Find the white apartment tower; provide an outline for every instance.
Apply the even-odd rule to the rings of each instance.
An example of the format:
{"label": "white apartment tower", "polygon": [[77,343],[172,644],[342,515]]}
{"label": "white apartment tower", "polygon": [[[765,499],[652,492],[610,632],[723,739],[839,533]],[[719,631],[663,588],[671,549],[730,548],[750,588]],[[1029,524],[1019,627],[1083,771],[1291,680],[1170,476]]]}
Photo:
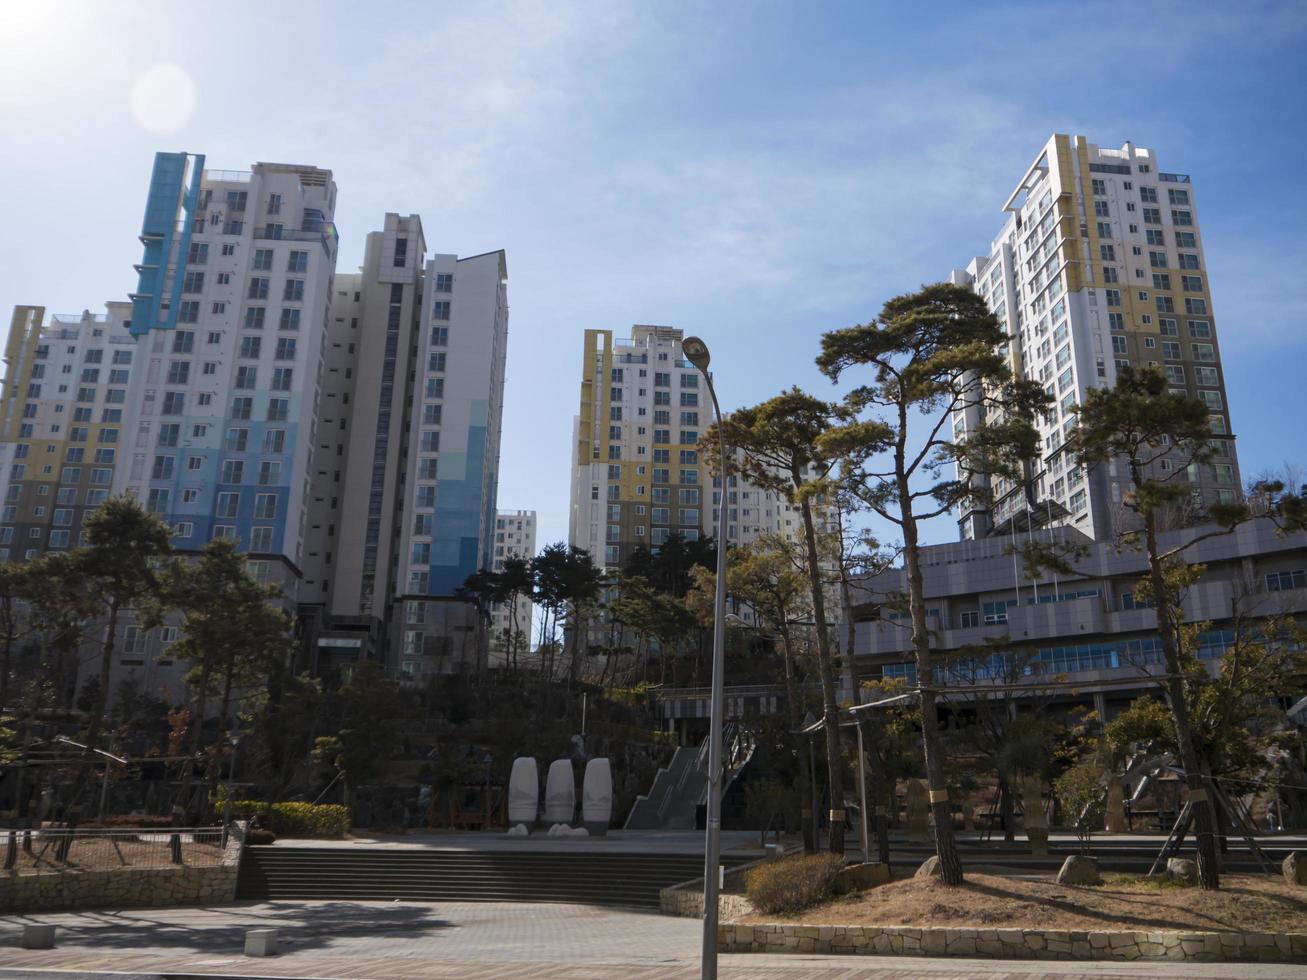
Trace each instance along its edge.
{"label": "white apartment tower", "polygon": [[204,170],[204,156],[161,152],[156,155],[141,237],[144,248],[129,329],[136,341],[135,362],[126,402],[122,463],[115,472],[114,490],[136,495],[174,528],[173,546],[180,551],[197,550],[213,537],[232,538],[250,555],[257,573],[278,582],[288,598],[296,599],[302,566],[330,296],[338,240],[332,220],[336,190],[329,171],[307,166],[259,163],[248,172]]}
{"label": "white apartment tower", "polygon": [[[500,510],[496,514],[492,569],[497,572],[503,572],[505,559],[514,557],[529,561],[536,553],[537,514],[531,510]],[[492,611],[492,626],[490,644],[490,661],[493,665],[509,662],[509,641],[511,636],[519,654],[530,649],[532,618],[532,606],[529,598],[520,598],[515,611],[509,603],[496,603]]]}
{"label": "white apartment tower", "polygon": [[[0,562],[77,546],[82,518],[112,492],[132,494],[171,525],[176,553],[195,553],[215,537],[234,540],[258,578],[279,585],[287,605],[297,609],[307,668],[323,671],[374,658],[410,680],[484,665],[487,639],[475,606],[455,594],[468,576],[492,563],[508,314],[505,253],[429,255],[419,216],[387,214],[382,228],[367,238],[364,264],[356,274],[336,276],[335,186],[330,170],[262,162],[243,172],[205,169],[202,154],[157,153],[140,234],[143,253],[130,303],[109,303],[106,315],[46,318],[43,307],[16,306],[10,328],[0,425]],[[143,631],[126,622],[119,667],[155,687],[179,684],[183,668],[166,656],[177,627]]]}
{"label": "white apartment tower", "polygon": [[[699,435],[713,423],[711,404],[697,369],[681,355],[682,330],[667,326],[634,325],[629,339],[614,338],[611,330],[585,330],[580,409],[574,421],[572,482],[569,541],[588,550],[601,567],[618,568],[636,547],[659,548],[673,532],[688,540],[715,536],[721,490],[698,450]],[[727,542],[732,545],[745,544],[766,533],[801,534],[799,513],[779,495],[732,476],[727,483]]]}
{"label": "white apartment tower", "polygon": [[[1233,501],[1239,492],[1240,480],[1220,358],[1194,188],[1189,176],[1161,170],[1156,152],[1127,142],[1120,149],[1102,148],[1079,136],[1050,137],[1002,207],[1008,218],[987,253],[951,275],[951,282],[971,285],[986,301],[1008,332],[1007,351],[1016,374],[1042,382],[1054,402],[1052,413],[1038,422],[1044,451],[1031,465],[1024,487],[998,480],[991,488],[991,506],[970,508],[958,514],[961,538],[972,539],[1047,525],[1070,525],[1097,540],[1112,536],[1127,519],[1120,500],[1129,477],[1115,461],[1084,471],[1061,450],[1074,421],[1073,411],[1090,388],[1114,386],[1118,370],[1127,365],[1161,365],[1175,391],[1207,403],[1216,460],[1177,476],[1190,482],[1195,515],[1208,503]],[[979,423],[977,410],[953,419],[958,436]],[[1180,463],[1164,458],[1154,465],[1167,472]]]}
{"label": "white apartment tower", "polygon": [[384,658],[389,668],[414,681],[436,674],[473,670],[485,661],[486,647],[474,608],[454,594],[471,573],[490,567],[507,335],[506,263],[503,251],[465,258],[443,253],[429,257],[420,216],[388,213],[381,230],[368,234],[363,264],[357,273],[337,275],[333,289],[318,435],[318,462],[314,469],[302,609],[313,611],[309,642],[313,667],[324,671],[362,659]]}

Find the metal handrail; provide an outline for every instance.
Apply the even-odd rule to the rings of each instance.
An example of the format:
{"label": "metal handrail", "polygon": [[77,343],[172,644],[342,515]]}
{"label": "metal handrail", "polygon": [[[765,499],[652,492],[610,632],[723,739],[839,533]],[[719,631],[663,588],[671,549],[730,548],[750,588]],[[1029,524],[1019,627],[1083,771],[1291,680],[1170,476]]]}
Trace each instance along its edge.
{"label": "metal handrail", "polygon": [[[711,689],[707,687],[667,688],[655,689],[651,691],[658,700],[691,699],[699,699],[711,697]],[[783,694],[786,686],[778,684],[760,684],[754,685],[729,686],[724,689],[725,697],[738,697],[765,694]],[[800,690],[811,690],[819,687],[819,682],[808,682],[799,685]]]}

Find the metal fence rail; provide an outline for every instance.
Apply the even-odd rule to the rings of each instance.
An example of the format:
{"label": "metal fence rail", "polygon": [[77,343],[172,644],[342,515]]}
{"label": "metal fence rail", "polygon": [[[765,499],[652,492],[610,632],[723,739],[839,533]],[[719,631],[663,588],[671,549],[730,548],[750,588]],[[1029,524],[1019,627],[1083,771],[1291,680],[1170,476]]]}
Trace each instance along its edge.
{"label": "metal fence rail", "polygon": [[115,870],[125,868],[154,868],[216,866],[222,863],[225,840],[222,827],[207,828],[151,829],[43,829],[3,831],[4,873],[23,875]]}

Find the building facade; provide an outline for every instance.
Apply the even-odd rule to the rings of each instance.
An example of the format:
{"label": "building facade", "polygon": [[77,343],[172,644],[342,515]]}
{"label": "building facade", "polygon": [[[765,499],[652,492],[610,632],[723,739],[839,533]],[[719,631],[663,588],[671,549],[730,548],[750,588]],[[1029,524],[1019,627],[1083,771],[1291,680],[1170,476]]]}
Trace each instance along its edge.
{"label": "building facade", "polygon": [[330,172],[314,167],[259,163],[249,172],[204,170],[204,156],[159,153],[156,158],[141,235],[144,249],[137,290],[132,296],[131,335],[136,338],[136,366],[127,395],[125,464],[117,468],[113,490],[134,495],[172,526],[176,550],[197,550],[214,537],[231,538],[257,562],[261,576],[278,583],[289,598],[298,599],[331,286],[336,260],[336,234],[331,222],[336,192]]}
{"label": "building facade", "polygon": [[0,521],[0,561],[19,560],[80,545],[83,518],[109,496],[123,449],[124,413],[137,346],[128,331],[130,308],[127,303],[108,303],[104,315],[54,316],[47,323],[43,307],[18,306],[13,313],[5,355],[5,375],[0,414],[0,498],[4,502]]}
{"label": "building facade", "polygon": [[502,251],[463,259],[446,253],[429,256],[420,216],[389,213],[380,230],[367,235],[363,264],[357,273],[337,275],[333,288],[318,438],[319,462],[313,473],[302,609],[308,623],[310,656],[317,670],[329,672],[359,660],[384,658],[388,668],[415,682],[436,674],[473,670],[485,663],[488,644],[475,608],[454,595],[469,575],[489,566],[500,434],[507,335],[506,263]]}
{"label": "building facade", "polygon": [[[612,330],[585,330],[579,412],[574,423],[569,541],[589,551],[600,567],[618,569],[637,547],[657,549],[674,533],[688,540],[715,536],[722,488],[698,450],[699,435],[713,423],[711,403],[698,370],[681,355],[682,331],[675,327],[635,325],[629,338],[614,338]],[[798,511],[778,494],[731,475],[727,482],[727,540],[730,545],[746,544],[768,533],[794,537],[802,532]]]}
{"label": "building facade", "polygon": [[[1200,520],[1205,505],[1237,499],[1240,479],[1193,182],[1189,176],[1162,170],[1156,152],[1127,142],[1119,149],[1100,147],[1079,136],[1056,135],[1047,141],[1003,205],[1006,221],[987,253],[951,275],[953,283],[972,286],[986,301],[1010,336],[1005,348],[1015,374],[1042,382],[1054,403],[1050,414],[1038,421],[1043,450],[1021,484],[995,480],[986,506],[972,505],[958,514],[961,538],[976,539],[1032,526],[1067,525],[1096,540],[1106,539],[1129,520],[1120,503],[1130,477],[1116,461],[1083,469],[1061,450],[1074,420],[1073,411],[1092,387],[1111,387],[1125,366],[1158,365],[1165,371],[1173,390],[1208,404],[1215,459],[1209,464],[1190,466],[1181,477],[1192,485],[1190,518]],[[981,423],[979,408],[957,413],[952,425],[958,438]],[[1165,472],[1185,465],[1182,460],[1164,457],[1153,464]]]}
{"label": "building facade", "polygon": [[[531,649],[532,605],[529,598],[519,598],[515,610],[509,603],[495,603],[491,615],[490,659],[492,664],[510,663],[510,640],[518,655]],[[530,510],[500,510],[496,515],[492,570],[502,573],[505,559],[515,557],[530,561],[536,554],[537,514]]]}
{"label": "building facade", "polygon": [[[937,664],[936,684],[952,704],[993,695],[992,685],[1017,698],[1024,692],[1094,704],[1105,719],[1134,697],[1157,689],[1164,670],[1154,608],[1135,599],[1138,582],[1146,572],[1146,558],[1138,551],[1118,550],[1112,542],[1096,542],[1072,527],[1032,532],[1042,538],[1085,549],[1073,576],[1048,574],[1032,581],[1001,537],[923,547],[922,560],[926,614]],[[1255,628],[1257,617],[1307,616],[1307,533],[1282,535],[1264,518],[1194,544],[1184,552],[1186,562],[1205,564],[1207,573],[1184,597],[1183,620],[1201,625],[1198,656],[1214,669],[1222,653]],[[857,682],[897,677],[916,685],[909,618],[904,603],[908,585],[903,568],[859,579],[854,590],[855,637],[853,667]],[[1160,542],[1167,550],[1214,529],[1209,525],[1166,533]]]}
{"label": "building facade", "polygon": [[[477,609],[454,594],[469,574],[491,566],[508,318],[505,254],[428,254],[420,217],[386,214],[382,228],[367,237],[364,263],[357,273],[336,277],[335,185],[330,171],[311,166],[259,163],[246,172],[206,170],[202,154],[158,153],[155,159],[141,232],[143,253],[130,303],[109,303],[106,315],[46,318],[43,307],[16,307],[10,327],[0,419],[0,482],[6,508],[0,526],[0,559],[18,560],[77,545],[82,517],[112,492],[133,495],[171,526],[173,550],[185,557],[219,536],[236,542],[258,579],[277,584],[299,620],[306,668],[325,673],[369,658],[412,680],[484,665],[487,641]],[[183,668],[166,656],[177,627],[144,631],[127,622],[115,674],[180,692]]]}

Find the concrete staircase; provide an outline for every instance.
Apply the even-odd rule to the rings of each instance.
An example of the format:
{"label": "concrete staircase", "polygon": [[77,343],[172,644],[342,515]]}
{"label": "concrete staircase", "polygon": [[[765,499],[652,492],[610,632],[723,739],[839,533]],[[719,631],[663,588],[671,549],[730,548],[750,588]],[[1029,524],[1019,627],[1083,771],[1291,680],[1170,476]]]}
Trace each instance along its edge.
{"label": "concrete staircase", "polygon": [[238,878],[237,899],[250,901],[353,900],[552,902],[657,909],[660,888],[703,875],[703,859],[699,856],[607,853],[482,852],[410,848],[360,849],[341,847],[246,847]]}
{"label": "concrete staircase", "polygon": [[[697,807],[706,801],[708,784],[707,775],[708,742],[706,738],[698,747],[677,747],[668,767],[659,769],[648,794],[637,797],[624,826],[625,830],[676,830],[695,829]],[[723,795],[751,759],[754,745],[752,736],[733,723],[723,726]]]}

